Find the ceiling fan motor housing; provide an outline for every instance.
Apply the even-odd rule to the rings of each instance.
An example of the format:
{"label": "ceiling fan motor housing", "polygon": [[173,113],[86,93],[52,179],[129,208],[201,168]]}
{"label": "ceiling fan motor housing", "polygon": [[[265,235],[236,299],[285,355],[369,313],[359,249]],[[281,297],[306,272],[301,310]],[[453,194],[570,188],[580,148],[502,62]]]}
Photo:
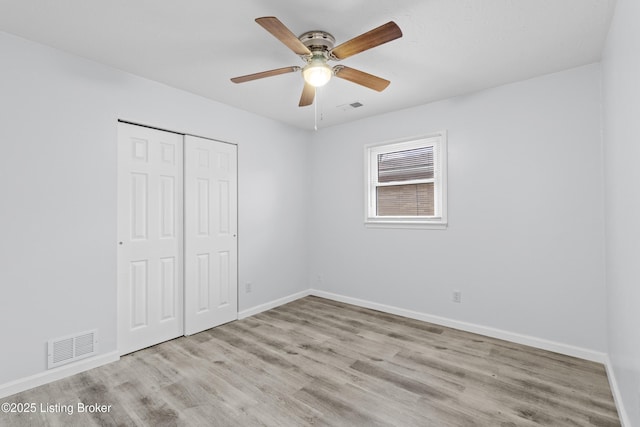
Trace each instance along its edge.
{"label": "ceiling fan motor housing", "polygon": [[299,36],[299,40],[310,50],[311,50],[314,56],[321,53],[326,57],[328,57],[328,52],[333,48],[335,43],[335,39],[330,33],[323,31],[317,30],[306,32]]}

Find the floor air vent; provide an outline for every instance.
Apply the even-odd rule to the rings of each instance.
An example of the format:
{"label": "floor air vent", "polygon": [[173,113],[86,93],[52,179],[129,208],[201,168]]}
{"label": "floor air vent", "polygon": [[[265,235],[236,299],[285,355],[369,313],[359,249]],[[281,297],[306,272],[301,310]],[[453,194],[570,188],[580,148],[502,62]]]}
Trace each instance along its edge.
{"label": "floor air vent", "polygon": [[48,369],[50,369],[69,363],[85,358],[97,353],[97,330],[92,330],[75,335],[54,339],[48,341]]}

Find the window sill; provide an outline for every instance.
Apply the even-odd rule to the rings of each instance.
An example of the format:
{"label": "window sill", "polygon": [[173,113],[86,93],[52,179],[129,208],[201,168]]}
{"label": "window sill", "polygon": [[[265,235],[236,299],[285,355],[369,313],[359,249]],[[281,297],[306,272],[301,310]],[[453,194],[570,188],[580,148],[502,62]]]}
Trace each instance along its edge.
{"label": "window sill", "polygon": [[370,228],[379,228],[402,229],[425,229],[442,230],[446,229],[448,224],[446,222],[436,221],[427,221],[395,220],[365,219],[365,227]]}

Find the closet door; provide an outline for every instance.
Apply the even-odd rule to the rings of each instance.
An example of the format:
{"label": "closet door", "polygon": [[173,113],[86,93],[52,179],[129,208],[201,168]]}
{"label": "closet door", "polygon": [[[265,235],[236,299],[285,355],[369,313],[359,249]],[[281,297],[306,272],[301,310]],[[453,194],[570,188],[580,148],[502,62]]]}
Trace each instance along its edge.
{"label": "closet door", "polygon": [[187,135],[185,139],[185,334],[189,335],[237,319],[237,147],[234,145]]}
{"label": "closet door", "polygon": [[128,124],[119,123],[118,130],[118,308],[118,346],[122,355],[183,335],[184,326],[183,301],[183,136],[176,134]]}

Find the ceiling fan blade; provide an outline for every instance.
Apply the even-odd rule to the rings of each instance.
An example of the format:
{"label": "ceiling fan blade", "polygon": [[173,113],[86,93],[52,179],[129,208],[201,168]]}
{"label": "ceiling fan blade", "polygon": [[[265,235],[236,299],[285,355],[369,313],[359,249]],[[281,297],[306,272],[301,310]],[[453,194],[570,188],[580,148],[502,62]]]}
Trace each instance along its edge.
{"label": "ceiling fan blade", "polygon": [[280,21],[275,17],[262,17],[255,20],[255,21],[288,47],[295,53],[299,55],[311,55],[311,51]]}
{"label": "ceiling fan blade", "polygon": [[305,83],[300,100],[299,105],[299,107],[308,106],[312,104],[314,100],[316,91],[315,87],[305,82]]}
{"label": "ceiling fan blade", "polygon": [[334,72],[335,76],[380,92],[384,90],[390,83],[390,81],[362,71],[352,68],[340,65],[334,67]]}
{"label": "ceiling fan blade", "polygon": [[278,75],[293,72],[298,71],[302,68],[295,66],[292,66],[271,70],[242,76],[231,78],[231,81],[235,83],[241,83],[254,80]]}
{"label": "ceiling fan blade", "polygon": [[383,44],[396,39],[402,37],[402,32],[395,22],[391,21],[387,23],[341,44],[333,49],[330,53],[334,59],[341,60],[364,51]]}

